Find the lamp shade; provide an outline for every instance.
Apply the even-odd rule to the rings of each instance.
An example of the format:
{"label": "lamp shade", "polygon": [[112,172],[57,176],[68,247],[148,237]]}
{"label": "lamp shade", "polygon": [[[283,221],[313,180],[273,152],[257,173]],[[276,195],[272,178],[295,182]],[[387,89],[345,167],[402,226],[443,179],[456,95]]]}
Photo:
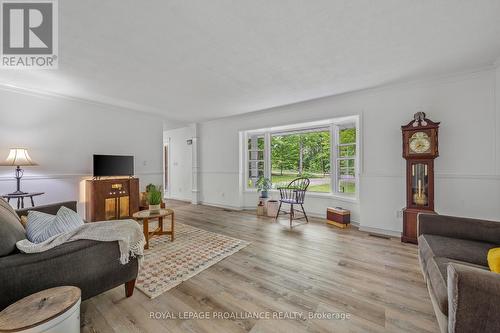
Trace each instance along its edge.
{"label": "lamp shade", "polygon": [[26,148],[11,148],[8,156],[6,160],[0,165],[7,166],[33,166],[37,165],[30,157]]}

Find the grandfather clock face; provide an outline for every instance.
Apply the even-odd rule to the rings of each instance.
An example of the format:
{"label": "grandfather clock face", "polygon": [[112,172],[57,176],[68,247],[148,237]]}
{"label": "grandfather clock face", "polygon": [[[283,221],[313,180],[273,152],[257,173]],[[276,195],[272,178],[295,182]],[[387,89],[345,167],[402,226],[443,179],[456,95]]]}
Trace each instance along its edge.
{"label": "grandfather clock face", "polygon": [[415,132],[409,139],[409,152],[413,154],[420,154],[429,153],[431,148],[431,139],[428,135],[427,133],[419,131],[420,132]]}
{"label": "grandfather clock face", "polygon": [[424,129],[416,129],[412,128],[404,131],[403,134],[403,157],[407,159],[412,158],[436,158],[439,154],[438,155],[437,138],[437,129],[432,128]]}

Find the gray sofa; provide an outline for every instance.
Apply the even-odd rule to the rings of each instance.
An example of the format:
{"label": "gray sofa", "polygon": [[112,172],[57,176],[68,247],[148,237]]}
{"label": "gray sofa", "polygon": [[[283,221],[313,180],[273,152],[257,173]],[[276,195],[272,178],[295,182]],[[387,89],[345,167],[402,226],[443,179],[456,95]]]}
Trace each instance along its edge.
{"label": "gray sofa", "polygon": [[500,222],[489,221],[440,215],[418,214],[418,253],[421,266],[440,328],[442,332],[500,332],[500,275],[489,270],[487,260],[487,254],[489,249],[500,246]]}
{"label": "gray sofa", "polygon": [[[64,244],[43,253],[31,254],[22,254],[16,249],[15,244],[18,240],[25,238],[24,229],[19,220],[19,216],[26,215],[28,209],[15,211],[2,199],[0,199],[0,310],[26,296],[45,289],[57,286],[65,285],[78,286],[82,292],[82,299],[84,300],[125,283],[125,293],[127,297],[132,295],[138,271],[138,260],[132,257],[128,264],[122,265],[119,261],[120,256],[118,242],[102,242],[87,240],[81,240]],[[76,211],[76,202],[65,202],[52,205],[35,207],[29,209],[55,214],[62,205]]]}

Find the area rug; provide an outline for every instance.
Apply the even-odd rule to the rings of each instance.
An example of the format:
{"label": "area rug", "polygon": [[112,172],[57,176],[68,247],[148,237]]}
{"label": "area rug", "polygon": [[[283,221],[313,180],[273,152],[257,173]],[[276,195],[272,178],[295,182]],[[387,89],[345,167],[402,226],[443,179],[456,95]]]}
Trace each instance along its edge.
{"label": "area rug", "polygon": [[[180,223],[175,224],[175,239],[172,243],[169,236],[156,236],[149,240],[149,249],[144,251],[144,258],[136,282],[136,287],[152,299],[169,290],[232,254],[249,245],[250,243],[242,240],[211,232]],[[164,228],[170,227],[168,222]]]}

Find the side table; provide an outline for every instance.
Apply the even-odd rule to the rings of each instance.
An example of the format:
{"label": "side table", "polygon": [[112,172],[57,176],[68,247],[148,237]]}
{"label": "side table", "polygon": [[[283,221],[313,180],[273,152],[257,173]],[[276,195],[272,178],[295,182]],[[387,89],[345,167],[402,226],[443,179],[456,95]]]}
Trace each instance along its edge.
{"label": "side table", "polygon": [[80,332],[80,314],[81,292],[80,288],[69,286],[62,286],[44,290],[26,297],[9,306],[0,313],[0,332],[25,332],[36,333],[40,332],[63,333],[76,333]]}
{"label": "side table", "polygon": [[3,198],[7,199],[7,202],[10,202],[11,199],[17,199],[17,209],[18,209],[24,208],[24,198],[30,198],[32,208],[33,207],[35,206],[33,197],[42,195],[45,193],[43,192],[33,192],[33,193],[13,194],[8,194],[2,195],[2,199]]}

